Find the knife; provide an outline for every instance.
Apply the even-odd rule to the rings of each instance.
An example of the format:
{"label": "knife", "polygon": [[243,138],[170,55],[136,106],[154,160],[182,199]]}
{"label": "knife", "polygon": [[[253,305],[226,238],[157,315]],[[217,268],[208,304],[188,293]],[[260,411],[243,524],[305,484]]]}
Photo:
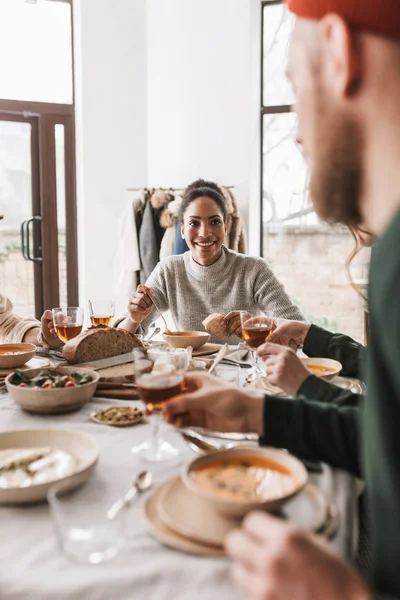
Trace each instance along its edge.
{"label": "knife", "polygon": [[209,370],[209,374],[211,374],[219,363],[220,363],[226,354],[228,350],[228,345],[224,344],[220,349],[215,358],[214,361]]}
{"label": "knife", "polygon": [[133,363],[133,357],[131,352],[127,352],[127,353],[103,359],[78,364],[73,366],[88,368],[95,370],[101,369],[118,365],[125,364],[131,362]]}

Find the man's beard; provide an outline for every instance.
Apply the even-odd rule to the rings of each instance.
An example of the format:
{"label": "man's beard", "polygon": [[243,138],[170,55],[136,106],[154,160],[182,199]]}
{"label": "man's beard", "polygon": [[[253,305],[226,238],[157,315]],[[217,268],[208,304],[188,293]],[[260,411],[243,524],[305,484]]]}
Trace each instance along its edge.
{"label": "man's beard", "polygon": [[342,223],[346,225],[357,225],[361,223],[360,205],[361,199],[362,173],[361,163],[362,137],[359,123],[331,109],[329,102],[320,109],[317,119],[317,138],[315,146],[316,156],[313,162],[310,183],[310,194],[316,212],[321,220],[331,223]]}

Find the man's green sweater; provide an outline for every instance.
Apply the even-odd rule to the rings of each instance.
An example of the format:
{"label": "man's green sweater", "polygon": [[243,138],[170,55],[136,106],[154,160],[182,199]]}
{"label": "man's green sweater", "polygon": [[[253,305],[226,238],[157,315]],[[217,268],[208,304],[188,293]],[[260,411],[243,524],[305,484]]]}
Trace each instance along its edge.
{"label": "man's green sweater", "polygon": [[303,397],[295,399],[266,398],[264,406],[264,426],[263,443],[287,448],[296,454],[314,459],[319,458],[334,466],[344,468],[357,475],[363,474],[367,485],[367,492],[371,516],[372,566],[372,585],[379,600],[400,599],[400,351],[400,212],[374,248],[371,261],[369,302],[370,316],[370,343],[368,348],[366,364],[366,378],[368,394],[361,407],[311,401]]}

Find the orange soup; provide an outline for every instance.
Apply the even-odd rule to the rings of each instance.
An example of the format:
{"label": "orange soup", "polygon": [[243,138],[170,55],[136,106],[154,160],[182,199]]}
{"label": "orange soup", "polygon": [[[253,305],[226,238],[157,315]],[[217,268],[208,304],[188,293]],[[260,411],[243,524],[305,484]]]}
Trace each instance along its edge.
{"label": "orange soup", "polygon": [[285,467],[273,461],[254,457],[243,459],[238,458],[215,462],[192,472],[191,477],[194,482],[205,491],[210,492],[228,500],[240,502],[254,502],[278,499],[295,491],[297,485],[293,473]]}
{"label": "orange soup", "polygon": [[20,350],[11,347],[11,348],[7,346],[2,347],[4,348],[0,348],[0,355],[16,355],[23,354],[29,352],[29,350],[25,349],[18,349]]}
{"label": "orange soup", "polygon": [[336,368],[319,365],[314,365],[306,364],[307,369],[314,375],[321,377],[329,375],[330,375],[338,370]]}

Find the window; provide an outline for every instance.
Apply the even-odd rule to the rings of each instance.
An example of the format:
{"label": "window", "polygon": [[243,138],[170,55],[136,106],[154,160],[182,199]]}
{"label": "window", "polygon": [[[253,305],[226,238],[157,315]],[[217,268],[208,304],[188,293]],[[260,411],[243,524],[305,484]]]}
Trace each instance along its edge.
{"label": "window", "polygon": [[[287,290],[309,320],[333,331],[341,331],[360,341],[364,340],[364,328],[363,301],[349,284],[345,269],[346,259],[354,245],[352,237],[345,227],[329,227],[319,222],[312,208],[308,193],[308,171],[299,146],[295,140],[297,124],[296,116],[291,107],[294,98],[290,83],[286,80],[285,71],[289,41],[295,19],[280,0],[264,0],[262,4],[261,117],[261,252],[271,263],[277,276],[285,285]],[[367,276],[369,252],[364,249],[352,265],[352,275],[355,281],[364,282]]]}

